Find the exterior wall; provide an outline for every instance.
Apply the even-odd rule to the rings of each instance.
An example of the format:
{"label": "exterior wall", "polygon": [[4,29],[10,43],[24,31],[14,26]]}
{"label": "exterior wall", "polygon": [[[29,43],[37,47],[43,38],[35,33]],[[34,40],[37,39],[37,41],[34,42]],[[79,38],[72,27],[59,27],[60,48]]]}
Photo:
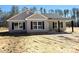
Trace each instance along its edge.
{"label": "exterior wall", "polygon": [[[58,31],[58,25],[57,23],[57,27],[54,31],[53,29],[52,26],[52,22],[57,22],[58,23],[57,19],[56,21],[48,21],[44,19],[39,20],[41,19],[37,20],[33,20],[21,21],[17,21],[20,22],[25,22],[25,30],[19,30],[21,31],[17,30],[12,30],[12,22],[18,22],[16,21],[8,21],[8,26],[9,24],[8,28],[9,26],[9,32],[24,32],[22,31],[30,33],[35,32],[46,32],[51,31],[55,32],[57,29]],[[32,29],[31,31],[31,21],[44,21],[44,25],[45,29],[39,30],[34,30]],[[63,28],[59,28],[63,31],[66,29],[66,25],[65,21],[60,20],[62,21],[59,22],[63,22]]]}
{"label": "exterior wall", "polygon": [[[24,21],[20,20],[22,21],[18,20],[20,21],[17,20],[15,21],[8,21],[9,32],[26,32],[27,30],[26,24],[27,26],[26,21],[22,20]],[[25,22],[25,30],[12,30],[12,22]]]}
{"label": "exterior wall", "polygon": [[62,30],[65,31],[66,29],[66,21],[63,21],[63,26]]}
{"label": "exterior wall", "polygon": [[[28,21],[27,19],[27,31],[28,33],[32,33],[35,32],[33,33],[38,32],[48,32],[49,28],[49,22],[48,24],[47,20],[43,19],[36,19],[38,20],[33,19],[29,19]],[[35,22],[40,21],[44,21],[44,29],[40,30],[39,29],[37,30],[38,29],[35,30],[31,29],[31,21],[37,21]]]}
{"label": "exterior wall", "polygon": [[8,21],[8,27],[9,31],[12,31],[12,22]]}
{"label": "exterior wall", "polygon": [[[52,21],[48,21],[44,19],[39,20],[41,19],[33,20],[32,18],[31,20],[23,21],[8,21],[9,32],[23,32],[23,31],[28,33],[39,32],[46,32],[50,31],[55,32],[57,29],[58,31],[58,25],[57,23],[57,27],[54,31],[52,27],[52,22],[57,22],[58,24],[58,21],[56,20]],[[31,21],[44,21],[44,29],[40,30],[34,30],[32,29],[31,31]],[[25,22],[25,30],[19,30],[21,31],[17,30],[12,30],[12,22]],[[66,28],[66,22],[61,20],[60,22],[63,22],[63,28],[60,28],[60,30],[64,31]]]}

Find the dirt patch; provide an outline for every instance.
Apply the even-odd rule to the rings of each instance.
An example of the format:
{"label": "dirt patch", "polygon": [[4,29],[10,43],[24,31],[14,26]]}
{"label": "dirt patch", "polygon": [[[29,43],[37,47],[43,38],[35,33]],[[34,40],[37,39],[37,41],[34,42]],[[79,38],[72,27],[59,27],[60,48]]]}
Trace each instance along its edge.
{"label": "dirt patch", "polygon": [[[59,52],[60,53],[67,52],[65,53],[70,52],[75,52],[73,53],[78,52],[79,52],[79,40],[78,42],[79,37],[79,33],[78,30],[79,32],[78,28],[74,30],[77,30],[73,33],[69,34],[48,34],[44,35],[46,34],[42,35],[24,35],[26,34],[17,35],[13,34],[15,35],[11,34],[13,35],[5,33],[3,33],[5,34],[1,33],[0,38],[0,52],[7,53],[18,53],[16,52],[21,53],[25,52],[32,53],[58,53]],[[5,30],[3,27],[2,29],[1,27],[0,31],[3,32],[7,31],[6,27]],[[69,29],[67,31],[71,29],[69,27]]]}

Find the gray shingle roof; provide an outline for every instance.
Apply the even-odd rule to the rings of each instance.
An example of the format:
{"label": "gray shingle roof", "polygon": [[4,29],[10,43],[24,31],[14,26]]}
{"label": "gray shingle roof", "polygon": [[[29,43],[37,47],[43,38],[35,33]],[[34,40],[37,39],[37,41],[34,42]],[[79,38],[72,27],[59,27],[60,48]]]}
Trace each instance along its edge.
{"label": "gray shingle roof", "polygon": [[26,18],[31,15],[32,15],[32,12],[28,10],[26,11],[25,11],[14,16],[8,19],[9,20],[25,20],[25,18]]}
{"label": "gray shingle roof", "polygon": [[61,15],[53,13],[54,14],[42,14],[47,17],[49,18],[47,19],[60,19],[63,20],[61,19],[67,20],[71,20],[71,18],[68,18],[64,17]]}
{"label": "gray shingle roof", "polygon": [[[33,14],[30,10],[26,10],[26,11],[16,15],[8,19],[9,20],[26,20],[24,19],[32,15]],[[41,14],[45,16],[50,20],[52,19],[56,20],[54,19],[59,20],[57,19],[62,20],[64,20],[62,19],[67,20],[72,20],[69,18],[67,18],[57,14],[53,13],[54,14]]]}
{"label": "gray shingle roof", "polygon": [[59,18],[63,17],[57,14],[53,13],[54,14],[42,14],[45,16],[49,18]]}

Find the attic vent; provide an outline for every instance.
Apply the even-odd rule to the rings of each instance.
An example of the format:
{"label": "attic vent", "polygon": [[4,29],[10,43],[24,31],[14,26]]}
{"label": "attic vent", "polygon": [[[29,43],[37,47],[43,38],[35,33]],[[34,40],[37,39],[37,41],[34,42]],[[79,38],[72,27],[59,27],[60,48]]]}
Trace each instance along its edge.
{"label": "attic vent", "polygon": [[47,19],[51,19],[53,18],[49,18]]}

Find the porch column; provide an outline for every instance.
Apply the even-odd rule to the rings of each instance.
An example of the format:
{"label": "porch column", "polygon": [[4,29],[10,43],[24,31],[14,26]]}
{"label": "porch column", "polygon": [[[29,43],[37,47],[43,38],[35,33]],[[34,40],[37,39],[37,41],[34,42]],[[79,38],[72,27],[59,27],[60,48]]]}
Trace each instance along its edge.
{"label": "porch column", "polygon": [[60,21],[58,21],[58,32],[60,32]]}
{"label": "porch column", "polygon": [[74,32],[74,24],[73,19],[71,22],[72,32]]}

